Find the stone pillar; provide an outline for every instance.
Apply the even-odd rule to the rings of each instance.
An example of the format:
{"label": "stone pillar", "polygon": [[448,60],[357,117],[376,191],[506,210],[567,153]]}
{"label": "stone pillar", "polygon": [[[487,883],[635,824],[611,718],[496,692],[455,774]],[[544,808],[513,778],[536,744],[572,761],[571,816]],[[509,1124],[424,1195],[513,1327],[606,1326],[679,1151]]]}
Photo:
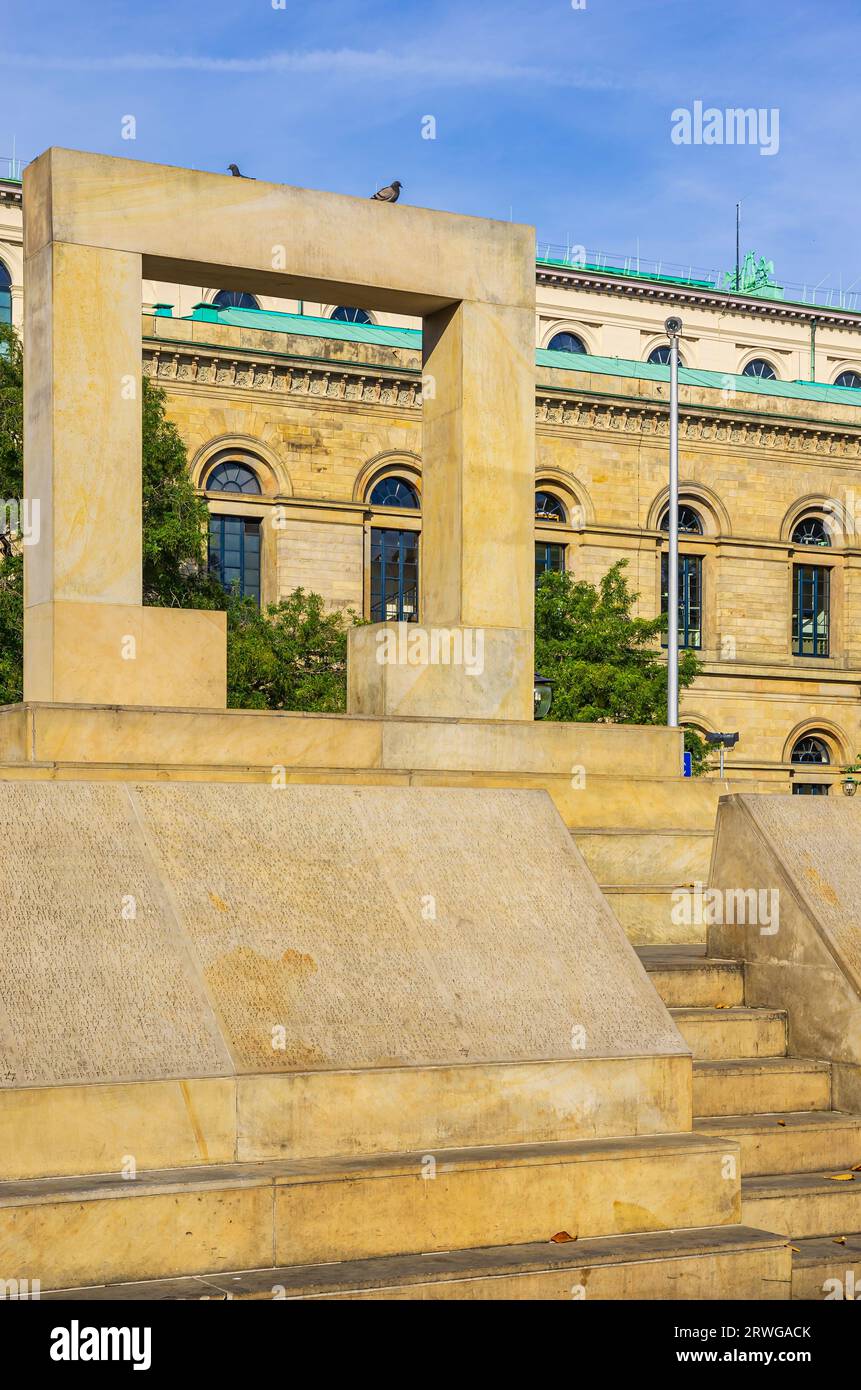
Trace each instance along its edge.
{"label": "stone pillar", "polygon": [[225,707],[226,636],[224,615],[142,607],[141,353],[140,334],[141,255],[52,241],[25,260],[25,494],[33,517],[38,503],[39,537],[25,547],[24,699],[36,701],[213,707]]}
{"label": "stone pillar", "polygon": [[533,716],[534,492],[534,323],[529,308],[464,300],[424,318],[422,535],[420,560],[421,622],[373,624],[350,633],[349,708],[353,713],[531,720]]}

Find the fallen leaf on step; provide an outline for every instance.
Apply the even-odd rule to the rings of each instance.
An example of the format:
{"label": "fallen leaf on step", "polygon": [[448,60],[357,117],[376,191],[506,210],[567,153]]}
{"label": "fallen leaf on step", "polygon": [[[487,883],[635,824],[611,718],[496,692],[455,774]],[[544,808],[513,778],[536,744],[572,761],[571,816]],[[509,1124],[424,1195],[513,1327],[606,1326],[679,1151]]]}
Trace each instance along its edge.
{"label": "fallen leaf on step", "polygon": [[854,1164],[851,1171],[855,1172],[860,1171],[861,1171],[861,1163],[855,1165]]}
{"label": "fallen leaf on step", "polygon": [[830,1180],[837,1181],[854,1181],[854,1174],[851,1172],[832,1175],[828,1175]]}
{"label": "fallen leaf on step", "polygon": [[786,1121],[781,1119],[777,1119],[777,1124],[782,1127],[786,1127]]}
{"label": "fallen leaf on step", "polygon": [[841,1236],[839,1237],[833,1238],[833,1243],[844,1245],[846,1244],[846,1236]]}
{"label": "fallen leaf on step", "polygon": [[561,1244],[575,1241],[576,1237],[572,1236],[566,1231],[559,1231],[551,1237],[551,1242]]}
{"label": "fallen leaf on step", "polygon": [[720,1003],[714,1006],[717,1009],[721,1010],[725,1009],[729,1009],[731,1006],[725,1003]]}
{"label": "fallen leaf on step", "polygon": [[789,1245],[788,1248],[792,1251],[796,1253],[800,1253],[800,1252],[799,1248],[794,1246],[795,1245]]}

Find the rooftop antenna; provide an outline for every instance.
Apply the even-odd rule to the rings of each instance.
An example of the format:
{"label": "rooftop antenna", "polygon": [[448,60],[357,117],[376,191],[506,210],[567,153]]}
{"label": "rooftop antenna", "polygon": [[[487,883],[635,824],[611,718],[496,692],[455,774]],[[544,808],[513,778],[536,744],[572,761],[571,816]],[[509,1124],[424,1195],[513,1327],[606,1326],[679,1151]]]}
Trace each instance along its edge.
{"label": "rooftop antenna", "polygon": [[735,285],[736,293],[740,293],[740,202],[737,202],[736,209],[736,268]]}

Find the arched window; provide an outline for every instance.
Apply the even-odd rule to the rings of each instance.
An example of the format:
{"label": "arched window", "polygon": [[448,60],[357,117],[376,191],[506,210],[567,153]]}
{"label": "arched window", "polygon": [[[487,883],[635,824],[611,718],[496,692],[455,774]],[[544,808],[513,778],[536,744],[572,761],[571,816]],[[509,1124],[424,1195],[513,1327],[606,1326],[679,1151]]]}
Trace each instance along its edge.
{"label": "arched window", "polygon": [[538,490],[535,495],[535,518],[542,523],[559,523],[564,524],[567,520],[564,506],[559,498],[543,490]]}
{"label": "arched window", "polygon": [[[678,528],[679,534],[703,534],[703,525],[700,516],[693,508],[686,504],[679,504],[678,511]],[[663,531],[669,531],[669,508],[666,508],[661,518],[659,529]]]}
{"label": "arched window", "polygon": [[259,303],[253,295],[245,292],[220,290],[213,296],[212,305],[221,308],[259,309]]}
{"label": "arched window", "polygon": [[845,370],[838,375],[834,384],[837,386],[854,389],[861,388],[861,373],[853,370]]}
{"label": "arched window", "polygon": [[814,516],[802,517],[793,530],[791,538],[793,544],[801,545],[830,546],[831,540],[826,524],[820,517]]}
{"label": "arched window", "polygon": [[548,350],[582,354],[587,353],[587,349],[582,339],[577,335],[569,331],[562,331],[555,334],[547,345]]}
{"label": "arched window", "polygon": [[[648,363],[658,365],[668,365],[670,361],[670,348],[669,344],[662,344],[655,347],[649,354],[647,359]],[[684,366],[683,360],[680,354],[679,359],[679,365]]]}
{"label": "arched window", "polygon": [[4,263],[0,260],[0,323],[12,324],[11,276]]}
{"label": "arched window", "polygon": [[826,765],[831,763],[830,754],[828,746],[824,740],[814,735],[806,735],[797,740],[792,750],[791,759],[792,764],[815,764]]}
{"label": "arched window", "polygon": [[397,507],[418,510],[420,506],[418,494],[413,484],[403,477],[393,476],[388,476],[376,483],[371,491],[369,499],[371,505],[381,507]]}
{"label": "arched window", "polygon": [[742,374],[746,376],[762,379],[773,380],[777,379],[777,374],[773,366],[766,359],[754,358],[745,365]]}
{"label": "arched window", "polygon": [[208,475],[205,487],[206,492],[227,492],[247,494],[261,494],[261,487],[257,475],[251,468],[237,461],[228,460],[217,464]]}
{"label": "arched window", "polygon": [[360,324],[371,325],[372,321],[370,314],[362,308],[346,306],[337,306],[330,315],[331,320]]}

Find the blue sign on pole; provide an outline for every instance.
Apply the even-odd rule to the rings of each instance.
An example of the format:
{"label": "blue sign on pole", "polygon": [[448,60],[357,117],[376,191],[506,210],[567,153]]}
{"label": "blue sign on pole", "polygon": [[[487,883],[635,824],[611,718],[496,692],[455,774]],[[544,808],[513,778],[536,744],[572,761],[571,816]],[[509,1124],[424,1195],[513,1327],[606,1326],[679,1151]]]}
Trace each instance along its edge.
{"label": "blue sign on pole", "polygon": [[692,754],[688,751],[684,751],[683,756],[683,775],[686,777],[692,777]]}

